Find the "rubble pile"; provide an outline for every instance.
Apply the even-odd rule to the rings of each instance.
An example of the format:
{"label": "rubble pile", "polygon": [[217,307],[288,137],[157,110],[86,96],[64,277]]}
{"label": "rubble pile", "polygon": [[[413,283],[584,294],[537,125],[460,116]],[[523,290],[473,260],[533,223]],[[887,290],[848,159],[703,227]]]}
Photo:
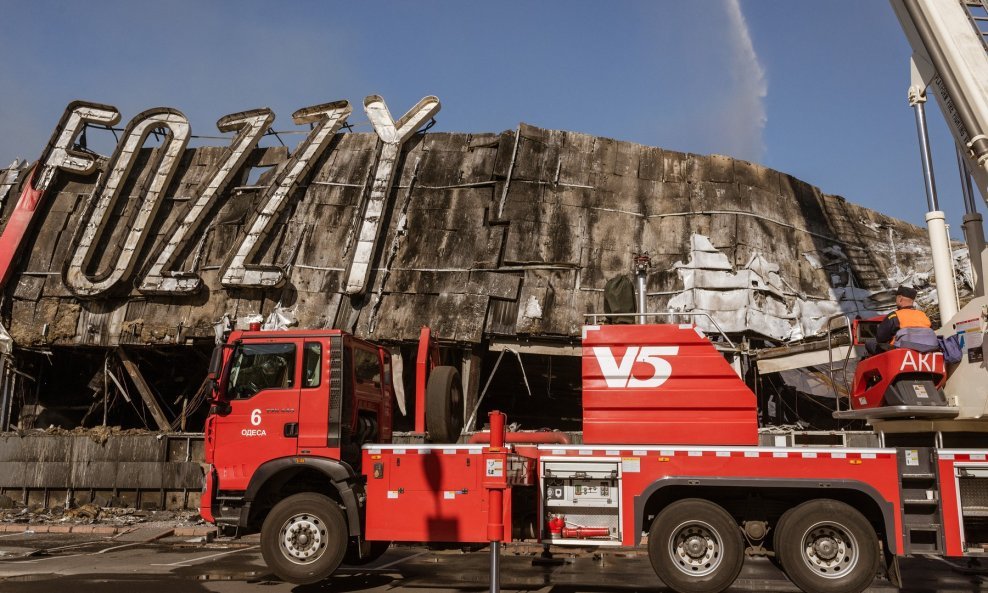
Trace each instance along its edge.
{"label": "rubble pile", "polygon": [[107,505],[89,503],[77,506],[72,505],[68,508],[57,506],[47,508],[39,504],[24,506],[17,503],[6,495],[0,495],[0,523],[9,524],[68,524],[73,525],[96,524],[118,527],[137,525],[165,523],[178,526],[192,526],[205,524],[197,511],[145,510],[112,505],[121,503],[116,500],[106,501]]}

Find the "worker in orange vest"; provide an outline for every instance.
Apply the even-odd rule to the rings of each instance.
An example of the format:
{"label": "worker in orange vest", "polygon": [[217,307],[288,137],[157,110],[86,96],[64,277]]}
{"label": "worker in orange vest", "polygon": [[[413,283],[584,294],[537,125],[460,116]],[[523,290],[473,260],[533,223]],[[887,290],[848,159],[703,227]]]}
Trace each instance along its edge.
{"label": "worker in orange vest", "polygon": [[[883,352],[902,345],[898,343],[901,336],[908,333],[917,333],[912,329],[919,330],[924,329],[933,336],[930,319],[923,311],[913,308],[917,293],[916,289],[910,286],[902,285],[896,290],[896,302],[897,310],[888,314],[879,325],[876,331],[876,340],[869,340],[866,344],[866,348],[869,354]],[[937,345],[934,340],[933,346]]]}

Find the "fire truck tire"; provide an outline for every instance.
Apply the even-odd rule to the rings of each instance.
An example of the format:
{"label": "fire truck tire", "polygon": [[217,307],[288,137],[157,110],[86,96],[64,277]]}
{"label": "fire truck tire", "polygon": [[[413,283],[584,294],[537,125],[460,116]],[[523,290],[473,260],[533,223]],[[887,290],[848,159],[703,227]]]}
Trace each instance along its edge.
{"label": "fire truck tire", "polygon": [[665,585],[680,593],[719,593],[729,588],[737,578],[742,568],[744,557],[744,546],[741,531],[733,517],[717,504],[701,499],[684,499],[671,504],[656,516],[650,530],[648,542],[649,558],[655,572]]}
{"label": "fire truck tire", "polygon": [[771,562],[778,568],[784,571],[782,563],[780,551],[782,546],[782,540],[781,535],[785,530],[785,525],[792,516],[795,508],[791,508],[784,513],[775,524],[772,530],[772,539],[774,556],[770,558]]}
{"label": "fire truck tire", "polygon": [[880,559],[878,538],[871,524],[859,511],[844,503],[826,498],[806,502],[793,509],[783,525],[779,534],[776,552],[789,579],[803,591],[814,593],[859,593],[870,585],[878,572]]}
{"label": "fire truck tire", "polygon": [[301,493],[287,497],[273,507],[263,523],[260,542],[263,557],[268,567],[279,577],[288,582],[299,584],[309,584],[321,581],[332,575],[342,562],[347,548],[348,536],[347,524],[342,510],[336,502],[325,496],[315,493]]}
{"label": "fire truck tire", "polygon": [[358,548],[356,541],[351,541],[348,547],[343,560],[343,564],[347,565],[356,566],[364,565],[372,563],[386,553],[390,547],[391,541],[376,541],[370,542],[369,549],[369,553],[361,557]]}
{"label": "fire truck tire", "polygon": [[458,439],[463,426],[464,400],[459,372],[452,366],[438,366],[431,370],[427,384],[426,395],[426,429],[429,434],[430,441],[436,443],[455,443]]}

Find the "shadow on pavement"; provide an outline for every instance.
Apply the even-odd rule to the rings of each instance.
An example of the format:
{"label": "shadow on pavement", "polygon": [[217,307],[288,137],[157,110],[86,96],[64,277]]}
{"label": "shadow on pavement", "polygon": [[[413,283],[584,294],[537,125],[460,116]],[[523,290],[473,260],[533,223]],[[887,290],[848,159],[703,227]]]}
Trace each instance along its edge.
{"label": "shadow on pavement", "polygon": [[309,585],[299,585],[292,589],[293,593],[341,593],[374,589],[394,583],[397,579],[388,575],[378,574],[359,573],[351,575],[337,575],[326,581]]}

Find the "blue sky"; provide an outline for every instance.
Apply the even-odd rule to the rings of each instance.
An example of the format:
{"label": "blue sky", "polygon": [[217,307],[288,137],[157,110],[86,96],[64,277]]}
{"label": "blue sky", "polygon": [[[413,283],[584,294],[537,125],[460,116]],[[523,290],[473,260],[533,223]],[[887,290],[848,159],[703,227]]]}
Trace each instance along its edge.
{"label": "blue sky", "polygon": [[[0,78],[0,163],[38,157],[68,101],[79,98],[114,105],[122,111],[123,123],[142,110],[163,105],[179,109],[189,117],[194,134],[216,135],[215,120],[226,114],[267,105],[276,111],[275,130],[292,130],[291,113],[301,107],[345,98],[355,105],[352,123],[366,122],[359,108],[365,95],[383,94],[396,117],[424,95],[437,94],[443,103],[435,130],[473,132],[512,129],[521,121],[548,128],[571,130],[683,151],[724,154],[763,163],[858,203],[923,226],[926,209],[913,116],[906,102],[910,50],[888,3],[880,0],[830,0],[826,2],[760,1],[731,0],[591,2],[587,1],[407,2],[60,2],[5,0],[0,5]],[[963,211],[953,145],[938,108],[931,100],[928,111],[941,204],[958,239]]]}

